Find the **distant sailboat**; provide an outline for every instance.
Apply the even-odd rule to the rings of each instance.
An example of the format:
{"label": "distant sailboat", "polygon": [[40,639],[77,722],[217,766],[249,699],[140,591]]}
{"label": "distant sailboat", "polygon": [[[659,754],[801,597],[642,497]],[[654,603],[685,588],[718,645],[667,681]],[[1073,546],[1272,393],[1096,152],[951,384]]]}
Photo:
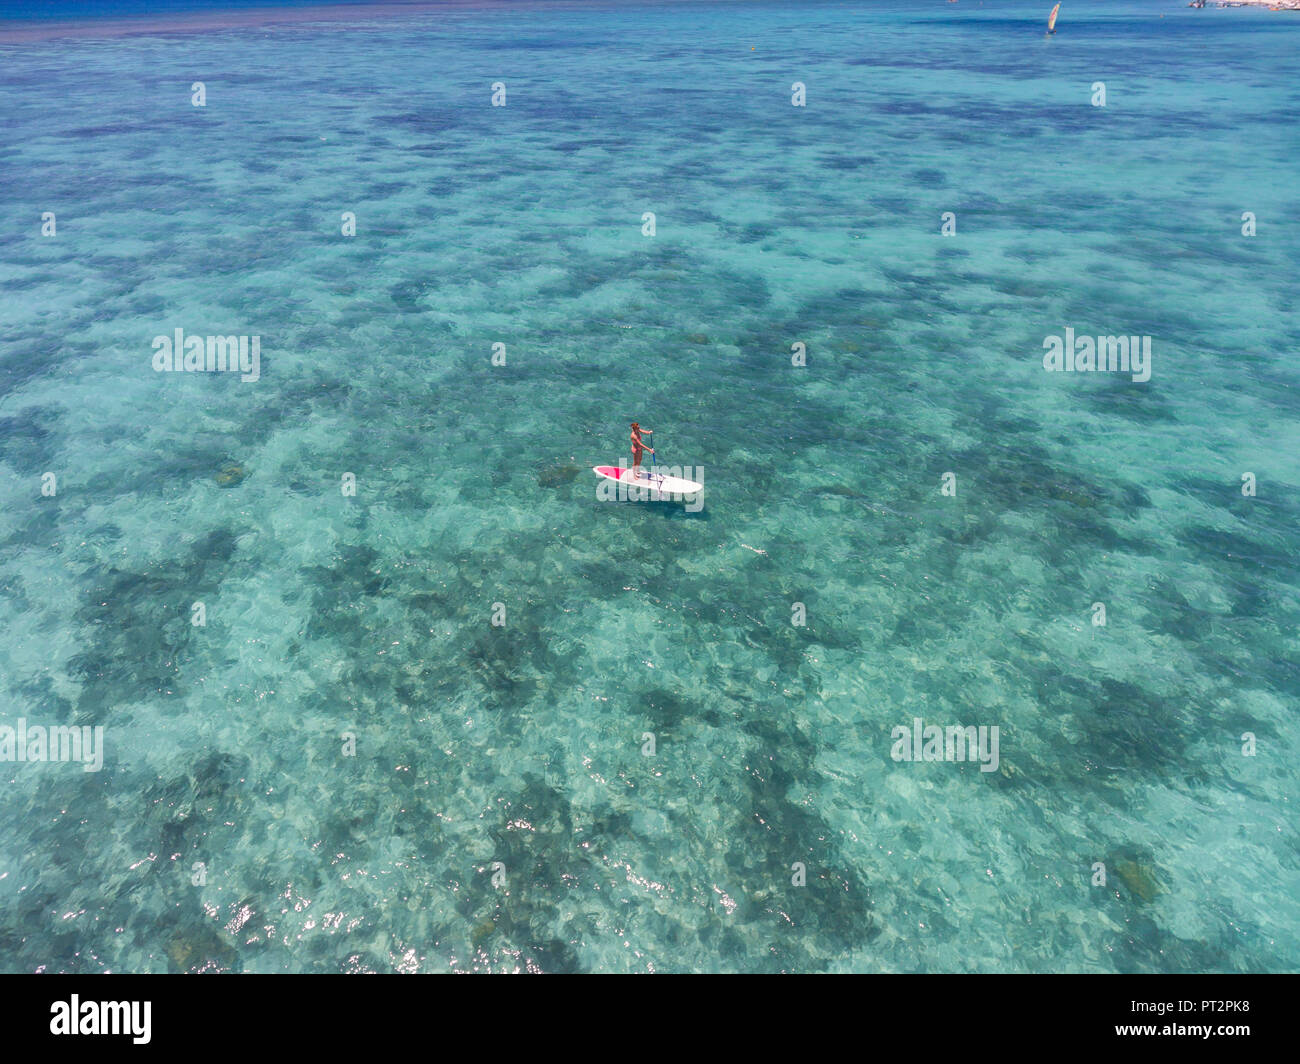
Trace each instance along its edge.
{"label": "distant sailboat", "polygon": [[1049,16],[1048,23],[1048,34],[1052,36],[1055,32],[1055,27],[1061,4],[1058,2],[1053,8]]}

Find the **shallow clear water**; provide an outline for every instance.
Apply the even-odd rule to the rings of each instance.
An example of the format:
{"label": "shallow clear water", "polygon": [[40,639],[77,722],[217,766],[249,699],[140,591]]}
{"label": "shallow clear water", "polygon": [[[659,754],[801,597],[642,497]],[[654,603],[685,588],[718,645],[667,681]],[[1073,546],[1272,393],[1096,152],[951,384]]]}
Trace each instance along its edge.
{"label": "shallow clear water", "polygon": [[[504,5],[347,22],[0,45],[0,723],[103,725],[106,766],[0,763],[0,968],[23,971],[338,970],[1257,971],[1300,967],[1298,444],[1296,17],[1133,3],[1065,4],[1057,37],[1042,34],[1047,3]],[[631,419],[653,428],[664,464],[698,468],[705,506],[601,502],[589,467],[625,456]],[[1152,379],[1045,372],[1042,340],[1065,331],[1152,337]],[[1000,768],[893,760],[891,729],[914,720],[1000,728]],[[153,371],[154,336],[259,335],[262,379]]]}

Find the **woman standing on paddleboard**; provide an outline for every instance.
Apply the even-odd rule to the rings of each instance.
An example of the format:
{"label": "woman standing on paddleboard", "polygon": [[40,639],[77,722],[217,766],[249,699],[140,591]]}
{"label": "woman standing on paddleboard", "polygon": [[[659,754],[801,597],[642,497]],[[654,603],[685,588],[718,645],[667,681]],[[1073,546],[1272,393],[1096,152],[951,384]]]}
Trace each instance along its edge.
{"label": "woman standing on paddleboard", "polygon": [[653,434],[652,430],[643,430],[635,420],[631,425],[631,438],[633,458],[632,479],[637,479],[640,474],[640,466],[642,459],[643,450],[649,450],[650,454],[655,454],[654,449],[647,446],[642,439],[642,434],[648,435]]}

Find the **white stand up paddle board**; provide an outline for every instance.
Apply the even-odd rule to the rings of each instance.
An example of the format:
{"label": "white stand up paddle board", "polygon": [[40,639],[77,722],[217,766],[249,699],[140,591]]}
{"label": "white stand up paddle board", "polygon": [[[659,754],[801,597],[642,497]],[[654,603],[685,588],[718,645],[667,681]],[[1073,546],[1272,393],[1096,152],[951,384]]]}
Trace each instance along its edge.
{"label": "white stand up paddle board", "polygon": [[639,477],[633,478],[633,469],[614,466],[597,466],[592,468],[597,475],[630,488],[653,491],[661,495],[692,495],[703,490],[702,484],[681,478],[650,472],[643,468]]}

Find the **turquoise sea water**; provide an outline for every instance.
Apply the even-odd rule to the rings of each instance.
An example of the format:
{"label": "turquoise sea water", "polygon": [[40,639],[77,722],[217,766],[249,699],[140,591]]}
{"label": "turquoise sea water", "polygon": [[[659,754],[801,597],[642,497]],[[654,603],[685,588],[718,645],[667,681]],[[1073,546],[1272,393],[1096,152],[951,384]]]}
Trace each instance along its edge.
{"label": "turquoise sea water", "polygon": [[[1300,665],[1297,108],[1300,17],[1144,2],[1066,2],[1056,38],[1045,38],[1043,2],[489,4],[379,18],[0,44],[0,722],[104,726],[105,766],[0,763],[0,969],[22,971],[447,971],[1276,971],[1300,968]],[[631,419],[654,429],[664,464],[698,468],[705,506],[599,502],[591,466],[625,457]],[[1065,331],[1152,337],[1152,379],[1045,372],[1042,341]],[[261,378],[154,372],[152,339],[175,331],[260,337]],[[1000,767],[894,761],[891,729],[915,719],[1000,728]]]}

